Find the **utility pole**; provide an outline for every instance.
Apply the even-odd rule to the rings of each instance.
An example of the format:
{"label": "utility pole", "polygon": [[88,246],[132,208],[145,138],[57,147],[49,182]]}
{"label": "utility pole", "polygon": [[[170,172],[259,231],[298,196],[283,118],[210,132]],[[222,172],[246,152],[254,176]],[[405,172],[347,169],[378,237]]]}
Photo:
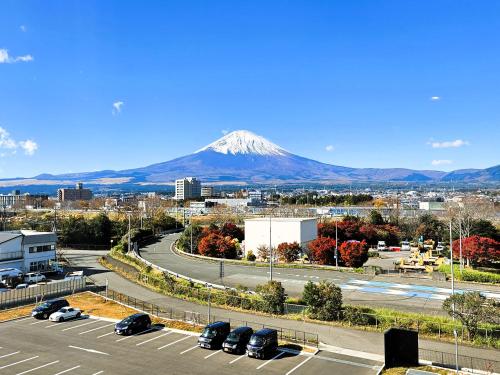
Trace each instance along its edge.
{"label": "utility pole", "polygon": [[[455,369],[457,374],[459,373],[458,356],[458,346],[457,331],[455,325],[455,303],[453,299],[452,308],[453,331],[454,336],[455,350]],[[454,267],[453,262],[452,229],[452,220],[450,220],[449,230],[450,240],[450,253],[451,275],[451,284],[452,292],[451,297],[454,298]]]}
{"label": "utility pole", "polygon": [[273,256],[272,251],[272,230],[271,226],[272,222],[272,209],[269,215],[269,263],[270,281],[274,280],[273,279],[273,264],[272,266],[273,261],[272,256]]}
{"label": "utility pole", "polygon": [[129,211],[128,216],[128,253],[130,253],[131,249],[131,215]]}
{"label": "utility pole", "polygon": [[335,262],[337,270],[338,268],[338,227],[337,223],[338,221],[336,218],[335,220]]}
{"label": "utility pole", "polygon": [[190,229],[190,244],[191,254],[193,254],[193,230],[192,217],[192,213],[190,210],[190,217],[189,221]]}
{"label": "utility pole", "polygon": [[210,324],[211,318],[211,285],[208,285],[209,294],[208,295],[208,324]]}
{"label": "utility pole", "polygon": [[461,222],[462,224],[461,216],[459,219],[459,249],[460,273],[464,272],[463,271],[463,266],[462,249],[462,227]]}

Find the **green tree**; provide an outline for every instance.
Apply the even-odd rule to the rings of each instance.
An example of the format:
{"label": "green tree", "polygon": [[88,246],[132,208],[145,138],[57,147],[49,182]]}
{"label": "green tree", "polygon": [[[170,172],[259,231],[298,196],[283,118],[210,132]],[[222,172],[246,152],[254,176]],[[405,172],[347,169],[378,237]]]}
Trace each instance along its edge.
{"label": "green tree", "polygon": [[189,252],[191,251],[191,230],[193,234],[192,238],[193,246],[193,253],[198,253],[198,246],[199,242],[203,236],[203,230],[201,226],[197,225],[190,225],[185,229],[177,242],[177,245],[182,251]]}
{"label": "green tree", "polygon": [[311,318],[327,321],[331,321],[339,318],[342,310],[342,293],[340,288],[333,283],[325,280],[322,280],[319,284],[315,284],[309,281],[304,287],[303,298],[302,298],[308,307],[308,313]]}
{"label": "green tree", "polygon": [[474,220],[471,226],[470,232],[470,236],[476,235],[482,237],[487,237],[495,240],[496,241],[500,242],[500,232],[490,221],[483,219],[478,220]]}
{"label": "green tree", "polygon": [[273,314],[283,314],[284,310],[284,305],[286,298],[286,294],[281,282],[275,281],[270,281],[265,284],[261,285],[257,285],[256,291],[263,299],[263,310],[268,313]]}
{"label": "green tree", "polygon": [[368,218],[368,222],[371,224],[376,225],[380,225],[384,224],[384,220],[382,216],[379,211],[375,210],[371,210]]}
{"label": "green tree", "polygon": [[431,214],[425,214],[419,217],[419,223],[416,232],[416,236],[417,238],[421,236],[426,240],[432,239],[436,242],[444,238],[446,227],[446,225]]}

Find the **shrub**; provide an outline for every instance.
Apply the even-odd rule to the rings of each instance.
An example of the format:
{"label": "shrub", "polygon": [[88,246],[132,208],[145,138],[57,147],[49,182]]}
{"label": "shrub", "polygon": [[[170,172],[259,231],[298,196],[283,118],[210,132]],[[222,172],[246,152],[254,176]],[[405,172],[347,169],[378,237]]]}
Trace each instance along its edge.
{"label": "shrub", "polygon": [[228,236],[232,239],[238,239],[239,242],[243,241],[244,237],[244,233],[242,229],[234,224],[229,222],[225,223],[224,223],[220,229],[220,231],[221,235],[226,236],[224,237]]}
{"label": "shrub", "polygon": [[264,245],[260,245],[257,249],[259,259],[263,260],[261,261],[266,261],[269,257],[269,249],[268,247]]}
{"label": "shrub", "polygon": [[342,306],[342,293],[340,288],[333,283],[325,280],[324,280],[317,284],[310,282],[305,284],[302,301],[308,306],[308,311],[311,318],[320,320],[331,321],[339,318]]}
{"label": "shrub", "polygon": [[286,242],[278,245],[277,252],[278,257],[280,261],[284,262],[289,263],[293,262],[297,260],[301,251],[301,249],[300,245],[296,242],[290,243],[286,243]]}
{"label": "shrub", "polygon": [[247,260],[252,262],[256,260],[256,257],[252,250],[249,250],[246,257]]}
{"label": "shrub", "polygon": [[312,259],[316,262],[321,265],[331,265],[335,264],[335,248],[336,244],[335,240],[328,237],[319,237],[309,243],[308,246],[311,253]]}
{"label": "shrub", "polygon": [[342,243],[339,248],[339,252],[342,260],[345,265],[349,267],[361,267],[368,259],[368,252],[367,247],[365,241],[348,241]]}
{"label": "shrub", "polygon": [[236,258],[237,252],[236,245],[234,241],[228,237],[224,237],[217,233],[210,233],[201,239],[199,243],[198,249],[200,254],[204,256],[213,257],[232,259]]}
{"label": "shrub", "polygon": [[263,298],[262,305],[262,311],[273,314],[284,314],[284,304],[286,299],[286,295],[281,283],[276,281],[270,281],[265,284],[261,285],[257,285],[256,292]]}
{"label": "shrub", "polygon": [[343,320],[353,325],[368,325],[373,324],[374,318],[366,314],[365,313],[363,307],[351,306],[344,306],[342,313]]}

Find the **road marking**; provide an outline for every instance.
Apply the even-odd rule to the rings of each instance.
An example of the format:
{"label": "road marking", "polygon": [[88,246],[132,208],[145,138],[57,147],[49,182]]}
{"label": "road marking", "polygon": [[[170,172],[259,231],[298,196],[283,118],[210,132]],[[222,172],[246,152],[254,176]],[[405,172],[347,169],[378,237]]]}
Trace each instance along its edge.
{"label": "road marking", "polygon": [[314,357],[312,356],[309,357],[305,359],[305,360],[301,362],[296,366],[284,375],[289,375],[293,373],[296,370],[307,362]]}
{"label": "road marking", "polygon": [[153,338],[147,340],[136,344],[136,346],[140,346],[144,344],[155,340],[168,335],[173,333],[173,331],[170,331],[168,332]]}
{"label": "road marking", "polygon": [[0,356],[0,358],[4,358],[7,357],[20,353],[20,351],[16,351],[18,352],[15,352],[7,354]]}
{"label": "road marking", "polygon": [[70,345],[67,347],[85,351],[91,353],[107,355],[111,355],[110,354],[103,352],[92,349],[89,349],[75,346],[71,345]]}
{"label": "road marking", "polygon": [[223,351],[222,350],[221,348],[220,350],[219,350],[204,357],[204,359],[207,359]]}
{"label": "road marking", "polygon": [[85,326],[99,322],[98,320],[96,320],[86,323],[75,326],[69,327],[62,330],[60,331],[65,331],[77,328],[84,326]]}
{"label": "road marking", "polygon": [[130,338],[135,337],[144,333],[154,331],[152,330],[156,330],[153,328],[149,328],[149,329],[142,331],[132,335],[126,336],[116,340],[116,342],[119,342]]}
{"label": "road marking", "polygon": [[248,356],[245,354],[242,355],[233,360],[228,363],[231,364],[232,364],[241,359],[243,359],[241,358]]}
{"label": "road marking", "polygon": [[79,333],[79,335],[80,335],[94,331],[107,327],[114,325],[116,324],[114,323],[110,323],[112,324],[108,324],[100,327],[95,328],[82,332]]}
{"label": "road marking", "polygon": [[191,336],[187,336],[183,338],[182,338],[170,343],[165,345],[158,348],[157,350],[161,350],[162,349],[170,346],[187,339],[193,337]]}
{"label": "road marking", "polygon": [[104,337],[110,335],[114,333],[114,331],[104,334],[101,335],[96,337],[99,338]]}
{"label": "road marking", "polygon": [[43,323],[45,323],[48,321],[44,320],[39,320],[41,321],[37,321],[35,322],[29,324],[32,325]]}
{"label": "road marking", "polygon": [[56,375],[60,375],[68,372],[81,367],[82,366],[78,365],[77,366],[70,368],[66,370],[64,370],[55,374]]}
{"label": "road marking", "polygon": [[39,356],[37,355],[23,360],[6,365],[5,365],[1,367],[0,366],[0,370],[22,363],[38,358]]}
{"label": "road marking", "polygon": [[91,375],[98,375],[104,372],[103,370],[100,371],[93,374]]}
{"label": "road marking", "polygon": [[20,373],[15,374],[17,375],[22,375],[30,372],[35,371],[42,368],[47,367],[51,365],[55,364],[59,362],[59,360],[57,360],[43,365],[41,365],[32,369],[27,370]]}
{"label": "road marking", "polygon": [[192,347],[183,351],[180,353],[181,355],[190,351],[194,349],[198,348],[198,345],[196,345]]}
{"label": "road marking", "polygon": [[370,365],[362,363],[360,363],[344,360],[329,357],[325,357],[320,355],[318,355],[313,358],[315,358],[343,364],[345,364],[355,366],[368,368],[376,370],[380,369],[379,368],[379,366],[374,365]]}
{"label": "road marking", "polygon": [[262,364],[256,368],[258,370],[265,366],[274,360],[281,356],[285,354],[285,352],[279,352],[279,353],[269,360]]}

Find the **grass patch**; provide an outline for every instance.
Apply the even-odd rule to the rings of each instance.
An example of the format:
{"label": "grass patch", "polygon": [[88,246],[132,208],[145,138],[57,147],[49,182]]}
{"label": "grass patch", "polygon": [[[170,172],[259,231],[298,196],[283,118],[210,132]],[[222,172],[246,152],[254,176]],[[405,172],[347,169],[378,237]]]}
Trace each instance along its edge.
{"label": "grass patch", "polygon": [[28,305],[0,311],[0,322],[6,321],[19,318],[25,317],[30,315],[33,308],[36,305],[32,304]]}
{"label": "grass patch", "polygon": [[[463,281],[483,283],[496,284],[500,284],[500,274],[484,271],[475,270],[471,268],[464,268],[462,272],[460,272],[460,267],[457,263],[454,266],[454,276],[456,280]],[[442,264],[438,269],[439,272],[444,272],[447,276],[451,276],[451,266]]]}
{"label": "grass patch", "polygon": [[[418,367],[412,367],[412,370],[413,369],[430,372],[442,375],[447,375],[452,374],[455,372],[453,371],[443,369],[439,369],[429,366],[420,366]],[[395,367],[397,368],[385,369],[382,373],[382,374],[387,375],[405,375],[407,371],[410,368],[406,367]]]}

